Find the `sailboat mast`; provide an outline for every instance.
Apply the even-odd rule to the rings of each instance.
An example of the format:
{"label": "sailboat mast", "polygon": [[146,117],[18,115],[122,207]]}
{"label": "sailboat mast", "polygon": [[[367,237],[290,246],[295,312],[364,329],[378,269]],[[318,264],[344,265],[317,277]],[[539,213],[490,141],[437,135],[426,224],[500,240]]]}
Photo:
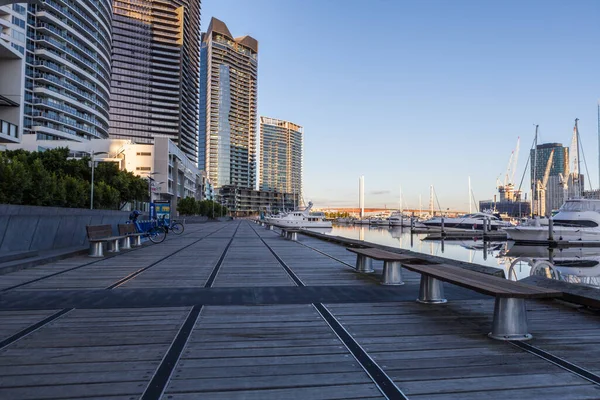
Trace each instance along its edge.
{"label": "sailboat mast", "polygon": [[402,196],[402,189],[400,184],[400,213],[404,212],[403,211]]}
{"label": "sailboat mast", "polygon": [[469,214],[473,213],[472,212],[472,207],[471,190],[471,180],[469,175],[468,180],[468,189],[469,207]]}
{"label": "sailboat mast", "polygon": [[[532,186],[531,199],[531,213],[532,219],[534,216],[534,197],[537,197],[537,179],[536,175],[537,169],[536,171],[537,151],[538,129],[539,125],[536,125],[535,127],[534,148],[532,164],[533,171],[532,174],[532,183],[531,188]],[[538,200],[539,203],[539,197]]]}

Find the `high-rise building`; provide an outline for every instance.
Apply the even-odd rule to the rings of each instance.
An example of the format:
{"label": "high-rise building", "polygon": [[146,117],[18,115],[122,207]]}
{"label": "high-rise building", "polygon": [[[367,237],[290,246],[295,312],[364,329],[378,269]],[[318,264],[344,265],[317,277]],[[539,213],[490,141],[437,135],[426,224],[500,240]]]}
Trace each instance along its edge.
{"label": "high-rise building", "polygon": [[298,194],[301,198],[302,187],[303,128],[291,122],[262,116],[260,116],[260,148],[261,152],[260,169],[260,190],[273,190],[286,193]]}
{"label": "high-rise building", "polygon": [[23,3],[0,6],[0,124],[0,146],[5,146],[6,143],[19,143],[21,139],[24,104],[24,58],[26,38],[26,5]]}
{"label": "high-rise building", "polygon": [[116,0],[112,3],[114,8],[113,29],[113,65],[111,81],[110,137],[129,139],[137,143],[152,143],[157,135],[166,136],[176,143],[193,162],[197,162],[198,152],[198,126],[200,11],[200,0]]}
{"label": "high-rise building", "polygon": [[547,143],[545,144],[537,145],[537,151],[530,149],[531,164],[532,166],[530,174],[531,178],[531,182],[538,181],[536,180],[543,181],[545,172],[551,153],[554,152],[549,176],[557,176],[560,174],[564,174],[568,169],[567,165],[569,160],[569,149],[561,144],[559,143]]}
{"label": "high-rise building", "polygon": [[247,188],[254,188],[256,179],[256,134],[257,112],[257,66],[258,42],[250,36],[234,38],[225,24],[216,18],[212,18],[206,33],[202,34],[201,50],[200,105],[199,168],[206,170],[210,180],[216,188],[229,185]]}
{"label": "high-rise building", "polygon": [[94,138],[104,138],[108,137],[110,88],[112,30],[111,26],[112,14],[112,4],[110,0],[83,1],[64,1],[47,0],[29,3],[27,16],[18,17],[27,28],[24,134],[36,134],[40,140],[64,139],[78,141]]}

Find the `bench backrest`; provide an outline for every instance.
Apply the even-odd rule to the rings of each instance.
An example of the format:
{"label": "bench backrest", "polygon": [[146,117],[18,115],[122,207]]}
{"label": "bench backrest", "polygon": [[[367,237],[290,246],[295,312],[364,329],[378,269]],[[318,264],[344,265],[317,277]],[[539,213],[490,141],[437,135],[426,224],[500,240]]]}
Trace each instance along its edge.
{"label": "bench backrest", "polygon": [[113,236],[112,235],[112,229],[111,225],[99,225],[95,226],[86,226],[87,235],[88,239],[100,239]]}
{"label": "bench backrest", "polygon": [[119,235],[125,235],[133,233],[136,233],[136,230],[134,224],[118,224],[118,227]]}

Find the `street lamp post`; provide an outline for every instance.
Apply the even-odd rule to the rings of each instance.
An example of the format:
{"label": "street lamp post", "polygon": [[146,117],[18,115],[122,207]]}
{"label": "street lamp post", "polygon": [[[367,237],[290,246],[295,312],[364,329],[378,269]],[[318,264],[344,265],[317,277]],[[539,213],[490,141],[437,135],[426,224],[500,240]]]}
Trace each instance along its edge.
{"label": "street lamp post", "polygon": [[152,181],[154,180],[152,177],[152,175],[159,173],[157,172],[148,172],[146,173],[148,181],[149,201],[149,210],[148,208],[149,213],[151,213],[152,195]]}
{"label": "street lamp post", "polygon": [[90,196],[90,207],[91,211],[93,209],[94,195],[94,181],[95,161],[95,155],[105,154],[109,154],[106,152],[97,152],[91,151],[91,170],[92,168],[91,175],[91,186],[90,191],[91,189]]}

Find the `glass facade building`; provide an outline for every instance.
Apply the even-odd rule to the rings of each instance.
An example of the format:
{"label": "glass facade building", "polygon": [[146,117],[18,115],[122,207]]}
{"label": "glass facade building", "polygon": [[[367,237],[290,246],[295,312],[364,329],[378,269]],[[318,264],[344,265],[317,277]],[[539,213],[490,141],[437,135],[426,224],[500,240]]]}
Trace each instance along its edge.
{"label": "glass facade building", "polygon": [[215,187],[231,185],[237,187],[254,188],[256,180],[256,134],[257,112],[257,64],[258,42],[250,36],[234,38],[225,24],[216,18],[212,18],[206,33],[202,34],[201,50],[200,103],[199,168],[206,171],[209,179]]}
{"label": "glass facade building", "polygon": [[260,148],[261,152],[260,169],[260,182],[259,186],[261,190],[270,190],[288,193],[297,194],[301,199],[302,189],[303,128],[292,122],[261,116],[260,121]]}
{"label": "glass facade building", "polygon": [[[538,181],[543,181],[544,176],[547,164],[551,154],[554,150],[554,153],[549,176],[557,176],[560,174],[565,175],[565,171],[568,170],[567,165],[569,161],[569,149],[558,143],[547,143],[545,144],[537,145],[537,151],[530,150],[531,163],[530,176],[533,189],[533,182]],[[533,193],[535,201],[537,199],[537,193]]]}
{"label": "glass facade building", "polygon": [[0,6],[0,136],[0,148],[4,148],[6,143],[19,143],[21,139],[24,104],[24,57],[26,42],[26,26],[27,12],[25,3]]}
{"label": "glass facade building", "polygon": [[138,143],[152,143],[156,135],[167,136],[179,146],[189,159],[196,163],[198,158],[199,105],[199,78],[200,2],[192,0],[116,0],[112,3],[114,8],[113,35],[113,67],[111,81],[110,137],[129,139]]}
{"label": "glass facade building", "polygon": [[77,1],[65,0],[46,0],[29,4],[26,19],[27,32],[24,124],[24,134],[36,134],[39,140],[54,140],[63,139],[81,141],[93,138],[108,138],[109,124],[110,77],[111,72],[112,14],[112,4],[110,0]]}

